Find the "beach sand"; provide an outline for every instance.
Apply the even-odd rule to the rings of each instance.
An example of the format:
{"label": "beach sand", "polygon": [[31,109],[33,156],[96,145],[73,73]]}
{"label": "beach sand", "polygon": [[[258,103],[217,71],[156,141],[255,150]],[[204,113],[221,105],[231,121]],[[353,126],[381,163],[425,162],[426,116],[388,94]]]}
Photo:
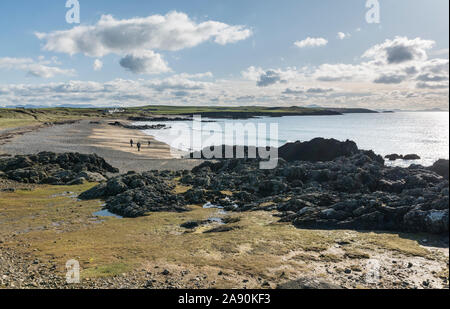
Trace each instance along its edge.
{"label": "beach sand", "polygon": [[[109,120],[83,120],[75,123],[46,127],[10,137],[0,148],[0,153],[16,155],[32,154],[47,151],[59,153],[70,152],[76,152],[86,154],[96,154],[104,158],[107,162],[116,167],[123,173],[130,171],[142,172],[152,170],[182,170],[191,169],[202,162],[197,160],[180,159],[182,152],[176,152],[172,153],[169,146],[138,130],[133,130],[109,125]],[[136,146],[130,148],[130,138],[136,143],[141,141],[142,147],[141,152],[138,152]],[[151,145],[147,146],[150,140]]]}

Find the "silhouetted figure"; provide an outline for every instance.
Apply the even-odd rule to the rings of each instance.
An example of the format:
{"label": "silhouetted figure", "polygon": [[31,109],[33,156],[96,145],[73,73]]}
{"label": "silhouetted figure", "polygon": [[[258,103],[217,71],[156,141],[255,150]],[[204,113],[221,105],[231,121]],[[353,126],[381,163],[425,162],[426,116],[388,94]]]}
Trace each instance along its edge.
{"label": "silhouetted figure", "polygon": [[131,138],[130,143],[131,149],[133,147],[134,143],[134,142]]}
{"label": "silhouetted figure", "polygon": [[139,141],[137,144],[138,151],[140,152],[141,148],[141,144]]}
{"label": "silhouetted figure", "polygon": [[151,141],[148,141],[148,147],[151,147]]}

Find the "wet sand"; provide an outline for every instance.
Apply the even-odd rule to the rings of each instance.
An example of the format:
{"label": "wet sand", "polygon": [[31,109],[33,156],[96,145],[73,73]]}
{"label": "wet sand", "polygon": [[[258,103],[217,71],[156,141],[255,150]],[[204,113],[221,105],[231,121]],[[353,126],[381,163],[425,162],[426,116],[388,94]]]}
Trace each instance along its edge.
{"label": "wet sand", "polygon": [[[84,120],[74,123],[41,128],[8,138],[3,145],[0,145],[0,153],[16,155],[32,154],[47,151],[59,153],[70,152],[75,152],[87,154],[96,154],[104,158],[107,162],[116,167],[123,173],[130,171],[141,172],[151,170],[180,170],[191,169],[202,162],[198,160],[179,159],[183,153],[172,153],[169,146],[160,142],[138,130],[134,130],[108,125],[112,121],[104,120],[95,121],[91,120]],[[135,146],[130,148],[130,139],[143,145],[140,153]],[[147,146],[150,140],[151,145]]]}

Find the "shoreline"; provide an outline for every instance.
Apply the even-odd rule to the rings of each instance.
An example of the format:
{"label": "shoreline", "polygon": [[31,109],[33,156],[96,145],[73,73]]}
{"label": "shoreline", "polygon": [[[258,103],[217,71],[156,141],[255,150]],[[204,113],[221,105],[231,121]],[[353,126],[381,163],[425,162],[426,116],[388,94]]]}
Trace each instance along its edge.
{"label": "shoreline", "polygon": [[[40,126],[20,134],[11,135],[4,144],[0,144],[0,153],[11,155],[25,155],[48,151],[58,153],[75,152],[87,154],[95,153],[117,168],[123,173],[130,171],[140,172],[163,169],[172,170],[178,170],[191,169],[202,162],[201,160],[195,161],[177,158],[172,156],[169,146],[140,131],[112,126],[108,124],[117,119],[92,119],[90,120],[81,120],[74,123],[51,126]],[[142,143],[141,153],[137,151],[136,146],[130,147],[130,139]],[[148,146],[149,140],[152,146]]]}

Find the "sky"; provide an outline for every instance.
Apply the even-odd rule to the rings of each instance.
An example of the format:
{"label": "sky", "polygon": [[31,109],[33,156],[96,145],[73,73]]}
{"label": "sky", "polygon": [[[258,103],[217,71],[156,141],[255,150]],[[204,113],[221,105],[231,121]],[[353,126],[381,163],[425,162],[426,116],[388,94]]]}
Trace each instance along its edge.
{"label": "sky", "polygon": [[376,109],[448,109],[449,103],[449,0],[323,0],[319,1],[299,0],[172,0],[160,1],[78,0],[80,23],[68,23],[67,14],[73,7],[66,8],[66,0],[2,0],[0,6],[0,107],[21,106],[120,106],[167,105],[247,106],[251,105],[288,106],[361,107]]}

